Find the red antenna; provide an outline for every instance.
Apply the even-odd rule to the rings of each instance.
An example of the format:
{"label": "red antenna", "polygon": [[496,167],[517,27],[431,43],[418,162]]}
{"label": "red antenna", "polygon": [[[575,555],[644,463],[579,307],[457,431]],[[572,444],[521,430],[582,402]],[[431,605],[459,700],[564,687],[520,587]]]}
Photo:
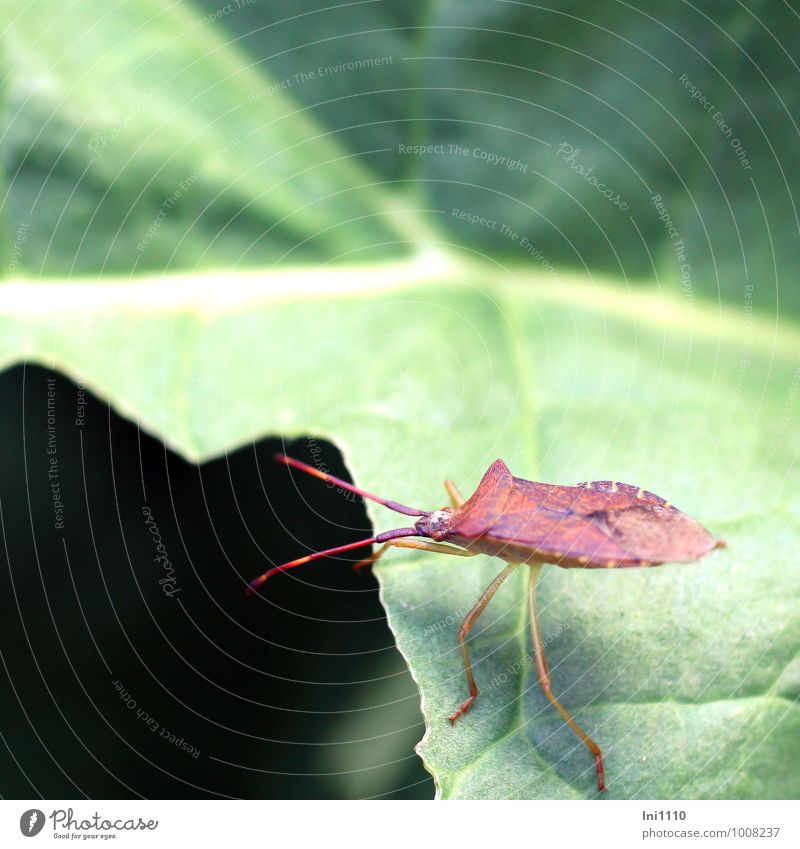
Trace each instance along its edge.
{"label": "red antenna", "polygon": [[[340,546],[316,552],[271,568],[249,583],[248,595],[252,593],[270,577],[274,575],[315,560],[369,545],[382,543],[405,536],[420,536],[420,531],[415,528],[402,528],[388,531],[369,538]],[[281,453],[277,453],[273,456],[277,461],[310,474],[327,482],[331,482],[347,490],[374,501],[397,512],[412,516],[429,516],[430,512],[408,507],[391,500],[384,499]]]}
{"label": "red antenna", "polygon": [[368,545],[383,543],[396,538],[407,536],[419,536],[420,532],[415,528],[401,528],[381,533],[373,537],[325,550],[319,551],[271,568],[250,582],[248,586],[248,594],[251,594],[269,578],[274,575],[315,560]]}
{"label": "red antenna", "polygon": [[394,501],[385,499],[368,492],[320,470],[280,453],[276,453],[273,459],[288,466],[296,468],[321,479],[327,482],[331,482],[347,490],[374,501],[390,509],[403,514],[413,516],[428,516],[431,512],[405,506]]}

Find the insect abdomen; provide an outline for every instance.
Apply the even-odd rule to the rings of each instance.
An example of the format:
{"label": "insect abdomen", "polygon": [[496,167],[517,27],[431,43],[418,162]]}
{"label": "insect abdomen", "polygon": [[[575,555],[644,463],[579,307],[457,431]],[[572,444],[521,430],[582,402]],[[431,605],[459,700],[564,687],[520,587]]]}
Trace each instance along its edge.
{"label": "insect abdomen", "polygon": [[623,557],[601,559],[553,550],[543,550],[507,540],[494,537],[489,533],[473,539],[451,537],[447,540],[473,551],[501,558],[507,562],[524,563],[547,563],[566,568],[599,568],[638,567],[652,565],[658,565],[664,561],[649,562],[633,557]]}

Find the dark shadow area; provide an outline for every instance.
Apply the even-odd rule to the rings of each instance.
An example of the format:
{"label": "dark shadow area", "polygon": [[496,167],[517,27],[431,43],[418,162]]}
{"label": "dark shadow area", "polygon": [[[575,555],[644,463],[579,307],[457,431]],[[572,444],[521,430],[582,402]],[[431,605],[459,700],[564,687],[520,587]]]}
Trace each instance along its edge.
{"label": "dark shadow area", "polygon": [[260,595],[246,596],[246,582],[271,565],[371,534],[363,502],[271,460],[278,449],[347,478],[340,454],[331,444],[306,438],[286,445],[271,438],[199,466],[187,463],[69,380],[36,367],[19,367],[0,375],[0,513],[3,535],[3,566],[0,570],[0,713],[0,792],[4,798],[181,798],[226,796],[252,798],[342,798],[386,795],[398,798],[431,798],[433,784],[412,749],[423,733],[418,693],[393,642],[372,575],[348,568],[369,549],[313,563],[270,580]]}

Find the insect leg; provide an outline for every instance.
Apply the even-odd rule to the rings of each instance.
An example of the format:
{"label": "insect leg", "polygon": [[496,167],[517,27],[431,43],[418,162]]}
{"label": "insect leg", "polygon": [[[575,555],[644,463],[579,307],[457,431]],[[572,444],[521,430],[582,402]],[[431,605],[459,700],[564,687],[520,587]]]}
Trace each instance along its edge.
{"label": "insect leg", "polygon": [[461,507],[464,503],[464,499],[453,481],[448,479],[443,483],[450,497],[454,507],[457,508]]}
{"label": "insect leg", "polygon": [[464,662],[470,695],[454,713],[447,718],[453,725],[457,719],[470,708],[477,697],[478,693],[466,644],[466,637],[471,629],[503,582],[519,564],[511,562],[492,582],[483,593],[477,603],[469,612],[465,618],[460,629],[458,637]]}
{"label": "insect leg", "polygon": [[380,548],[376,550],[366,558],[356,563],[352,567],[354,571],[358,571],[376,562],[385,552],[390,547],[390,542],[388,542],[383,544]]}
{"label": "insect leg", "polygon": [[388,541],[371,555],[358,563],[354,564],[353,569],[357,571],[377,561],[385,552],[391,546],[406,548],[410,548],[428,551],[436,553],[440,553],[468,557],[476,554],[467,550],[424,540],[402,539]]}
{"label": "insect leg", "polygon": [[542,563],[531,563],[529,589],[530,624],[534,655],[539,683],[548,699],[553,705],[565,721],[575,732],[595,757],[597,776],[598,792],[605,790],[602,756],[601,750],[593,740],[583,731],[557,699],[552,692],[548,665],[545,656],[540,626],[537,615],[536,602],[536,585]]}

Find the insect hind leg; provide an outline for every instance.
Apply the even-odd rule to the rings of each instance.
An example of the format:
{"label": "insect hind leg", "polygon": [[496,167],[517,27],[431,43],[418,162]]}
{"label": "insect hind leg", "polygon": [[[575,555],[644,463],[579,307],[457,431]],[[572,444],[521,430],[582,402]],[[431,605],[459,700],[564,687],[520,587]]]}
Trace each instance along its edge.
{"label": "insect hind leg", "polygon": [[572,718],[568,712],[558,700],[552,692],[549,670],[544,651],[544,647],[536,607],[536,585],[542,563],[530,563],[529,599],[530,624],[534,655],[539,683],[545,695],[561,716],[589,749],[595,758],[598,792],[605,791],[604,775],[601,749],[597,745]]}

